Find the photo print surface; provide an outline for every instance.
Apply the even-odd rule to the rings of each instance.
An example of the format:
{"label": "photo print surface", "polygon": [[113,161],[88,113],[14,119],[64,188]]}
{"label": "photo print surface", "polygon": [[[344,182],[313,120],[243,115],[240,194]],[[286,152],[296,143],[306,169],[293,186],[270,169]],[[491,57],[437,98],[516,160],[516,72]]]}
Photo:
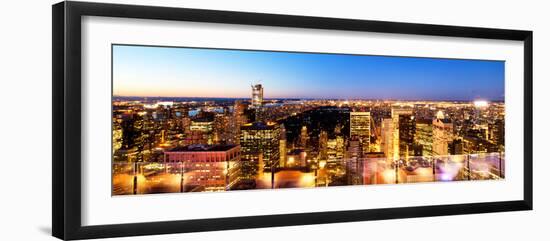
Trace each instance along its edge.
{"label": "photo print surface", "polygon": [[112,195],[129,195],[163,193],[232,191],[237,190],[293,188],[321,188],[333,186],[399,184],[433,182],[501,180],[505,178],[505,142],[504,61],[345,54],[150,46],[114,44],[112,50]]}

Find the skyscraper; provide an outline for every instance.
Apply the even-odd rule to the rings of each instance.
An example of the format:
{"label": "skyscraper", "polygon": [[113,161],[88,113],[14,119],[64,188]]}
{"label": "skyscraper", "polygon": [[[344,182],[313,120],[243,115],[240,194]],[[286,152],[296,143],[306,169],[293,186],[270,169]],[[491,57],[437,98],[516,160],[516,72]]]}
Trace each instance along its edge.
{"label": "skyscraper", "polygon": [[448,147],[449,143],[453,141],[453,126],[452,122],[448,119],[433,119],[433,156],[444,155],[449,155],[449,149]]}
{"label": "skyscraper", "polygon": [[214,144],[214,116],[207,115],[209,116],[199,117],[192,119],[189,129],[190,129],[190,137],[189,135],[186,141],[186,144],[206,144],[210,145]]}
{"label": "skyscraper", "polygon": [[363,145],[357,136],[353,136],[348,143],[346,155],[346,166],[347,180],[347,184],[354,185],[358,185],[362,184],[363,179],[361,174],[362,174],[363,167],[364,165],[362,157],[363,157]]}
{"label": "skyscraper", "polygon": [[242,160],[244,162],[251,162],[252,165],[258,165],[258,160],[262,159],[264,165],[257,168],[262,168],[267,171],[271,170],[271,167],[278,167],[280,159],[280,127],[275,123],[254,122],[241,126],[241,131],[240,140]]}
{"label": "skyscraper", "polygon": [[432,121],[423,119],[424,120],[417,120],[416,123],[415,141],[418,146],[420,147],[422,156],[432,156],[433,154],[433,130]]}
{"label": "skyscraper", "polygon": [[350,138],[356,138],[360,143],[362,147],[363,153],[367,153],[369,151],[370,137],[370,112],[350,112]]}
{"label": "skyscraper", "polygon": [[413,149],[415,130],[415,121],[412,109],[406,108],[392,108],[392,114],[393,136],[393,150],[394,160],[402,158],[408,158],[408,156],[413,155]]}
{"label": "skyscraper", "polygon": [[497,119],[494,123],[490,124],[489,127],[490,136],[491,141],[499,146],[499,148],[504,149],[505,137],[504,120],[502,119]]}
{"label": "skyscraper", "polygon": [[393,150],[394,152],[393,139],[393,123],[391,118],[383,118],[381,124],[381,149],[384,153],[388,160],[388,161],[392,161],[394,157]]}
{"label": "skyscraper", "polygon": [[118,161],[139,162],[144,160],[143,156],[145,137],[143,129],[144,123],[142,114],[129,112],[121,114],[116,117],[115,121],[119,123],[122,134],[119,148],[114,154],[113,161]]}
{"label": "skyscraper", "polygon": [[252,93],[251,104],[253,108],[258,108],[262,106],[263,100],[263,88],[261,84],[251,85],[252,89]]}
{"label": "skyscraper", "polygon": [[122,129],[120,125],[121,124],[116,121],[116,118],[113,118],[112,131],[112,154],[116,153],[122,146],[123,139],[123,133]]}
{"label": "skyscraper", "polygon": [[307,127],[305,126],[306,125],[302,126],[300,133],[299,146],[302,148],[306,148],[309,138]]}
{"label": "skyscraper", "polygon": [[329,138],[327,142],[327,157],[328,161],[340,161],[344,158],[345,150],[344,139],[342,135],[336,135],[332,138]]}
{"label": "skyscraper", "polygon": [[232,137],[230,122],[230,116],[225,114],[219,114],[219,113],[215,115],[213,126],[213,134],[214,132],[213,143],[216,144],[232,144],[234,143]]}
{"label": "skyscraper", "polygon": [[287,154],[286,130],[284,124],[281,124],[280,127],[279,149],[280,160],[279,161],[280,165],[284,167],[285,161],[286,163]]}
{"label": "skyscraper", "polygon": [[254,121],[258,122],[263,120],[263,115],[262,111],[263,111],[262,107],[263,101],[263,88],[261,84],[255,84],[257,85],[252,85],[252,90],[251,107],[254,109],[255,119]]}
{"label": "skyscraper", "polygon": [[248,122],[245,112],[247,105],[240,100],[236,100],[233,109],[233,113],[230,119],[231,130],[231,143],[238,144],[239,144],[240,134],[240,127]]}
{"label": "skyscraper", "polygon": [[326,161],[328,157],[327,154],[328,149],[327,145],[328,141],[328,135],[327,131],[324,131],[324,130],[320,132],[319,139],[319,158],[320,160],[324,160]]}

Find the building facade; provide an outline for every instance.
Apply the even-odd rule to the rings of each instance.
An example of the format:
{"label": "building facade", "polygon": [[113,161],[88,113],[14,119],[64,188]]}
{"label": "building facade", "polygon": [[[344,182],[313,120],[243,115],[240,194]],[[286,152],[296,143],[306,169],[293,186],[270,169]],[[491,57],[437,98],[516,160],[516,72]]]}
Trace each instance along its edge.
{"label": "building facade", "polygon": [[433,128],[432,121],[430,120],[417,120],[416,123],[415,141],[418,146],[420,149],[421,156],[432,156],[433,154]]}
{"label": "building facade", "polygon": [[196,118],[191,120],[190,129],[190,135],[187,137],[186,144],[190,145],[195,144],[201,144],[210,145],[214,144],[214,119],[210,117],[204,117],[200,118]]}
{"label": "building facade", "polygon": [[252,91],[251,104],[253,108],[259,108],[262,106],[263,100],[263,96],[264,92],[263,88],[261,84],[251,85],[252,89]]}
{"label": "building facade", "polygon": [[381,151],[384,153],[388,160],[392,160],[394,155],[393,154],[393,123],[391,118],[383,118],[381,122]]}
{"label": "building facade", "polygon": [[186,190],[207,191],[219,191],[230,190],[233,185],[238,182],[240,170],[240,148],[236,145],[188,145],[190,146],[176,147],[164,152],[164,163],[181,163],[184,176],[184,182]]}
{"label": "building facade", "polygon": [[350,138],[357,138],[361,145],[362,149],[365,153],[369,151],[370,140],[371,132],[370,134],[371,126],[371,117],[370,112],[350,112]]}
{"label": "building facade", "polygon": [[413,114],[413,110],[408,108],[392,108],[392,114],[393,153],[393,160],[403,159],[407,159],[409,156],[414,155],[414,149],[413,149],[415,130],[415,119]]}
{"label": "building facade", "polygon": [[454,140],[453,133],[453,126],[452,122],[448,119],[439,119],[437,118],[433,120],[433,155],[438,156],[449,155],[449,144]]}
{"label": "building facade", "polygon": [[257,167],[268,171],[273,167],[275,168],[279,166],[280,156],[280,128],[278,124],[272,123],[255,122],[241,126],[241,131],[240,140],[242,160],[244,162],[251,162],[248,164],[258,165],[260,160],[264,163]]}

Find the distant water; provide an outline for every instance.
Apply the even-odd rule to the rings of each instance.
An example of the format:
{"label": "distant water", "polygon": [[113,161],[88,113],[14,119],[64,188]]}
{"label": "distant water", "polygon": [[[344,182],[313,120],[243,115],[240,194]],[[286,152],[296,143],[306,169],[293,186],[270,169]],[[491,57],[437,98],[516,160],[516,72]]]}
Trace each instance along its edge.
{"label": "distant water", "polygon": [[189,116],[192,117],[196,116],[200,111],[200,109],[193,109],[195,110],[190,110],[188,113]]}

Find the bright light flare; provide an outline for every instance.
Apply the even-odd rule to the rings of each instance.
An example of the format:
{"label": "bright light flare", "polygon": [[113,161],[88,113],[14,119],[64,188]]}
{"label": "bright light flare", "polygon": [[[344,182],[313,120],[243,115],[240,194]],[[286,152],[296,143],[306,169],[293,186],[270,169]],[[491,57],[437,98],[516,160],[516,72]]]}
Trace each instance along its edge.
{"label": "bright light flare", "polygon": [[473,102],[475,107],[479,108],[483,108],[488,106],[489,105],[488,101],[484,100],[477,100]]}
{"label": "bright light flare", "polygon": [[289,165],[293,165],[295,161],[294,157],[289,157],[287,161],[288,166]]}
{"label": "bright light flare", "polygon": [[459,172],[463,167],[463,163],[457,162],[448,162],[439,166],[439,167],[442,172],[439,176],[440,181],[451,181],[457,176]]}
{"label": "bright light flare", "polygon": [[306,173],[302,174],[300,178],[299,185],[303,187],[314,187],[315,185],[315,176],[309,173],[305,174]]}
{"label": "bright light flare", "polygon": [[382,176],[386,184],[387,183],[395,183],[395,175],[396,175],[394,170],[388,169],[384,171],[383,170]]}

